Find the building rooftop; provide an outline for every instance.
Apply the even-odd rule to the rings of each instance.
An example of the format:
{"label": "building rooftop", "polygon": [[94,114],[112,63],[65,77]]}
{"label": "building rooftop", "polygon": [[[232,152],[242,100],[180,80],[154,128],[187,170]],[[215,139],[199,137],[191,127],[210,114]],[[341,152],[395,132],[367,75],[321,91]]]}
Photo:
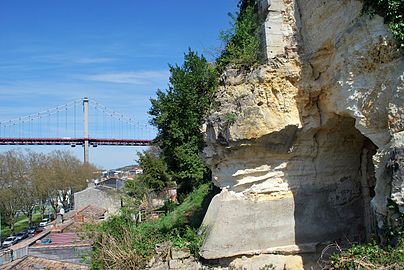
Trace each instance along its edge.
{"label": "building rooftop", "polygon": [[84,218],[89,219],[94,221],[102,219],[107,210],[103,208],[92,205],[89,205],[80,209],[76,212],[76,215],[82,215]]}
{"label": "building rooftop", "polygon": [[71,263],[47,259],[31,256],[26,256],[26,257],[19,259],[7,264],[3,265],[2,266],[4,270],[34,270],[43,269],[64,270],[82,270],[89,269],[88,267],[80,264]]}
{"label": "building rooftop", "polygon": [[73,232],[69,232],[65,233],[51,233],[42,239],[43,240],[50,240],[50,244],[41,244],[40,240],[30,247],[31,248],[47,248],[52,247],[52,248],[56,247],[75,246],[84,246],[91,245],[90,241],[81,239],[81,238],[77,233]]}

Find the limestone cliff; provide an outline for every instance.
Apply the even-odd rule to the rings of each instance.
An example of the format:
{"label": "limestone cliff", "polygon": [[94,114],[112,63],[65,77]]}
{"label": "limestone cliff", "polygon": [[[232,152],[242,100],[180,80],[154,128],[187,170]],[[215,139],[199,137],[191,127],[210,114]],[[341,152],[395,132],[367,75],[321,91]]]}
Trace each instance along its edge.
{"label": "limestone cliff", "polygon": [[[282,254],[287,255],[318,251],[322,245],[334,241],[362,241],[383,227],[388,216],[387,199],[394,200],[404,212],[403,178],[404,120],[404,62],[387,27],[380,16],[369,17],[362,14],[362,2],[353,0],[260,0],[259,7],[263,28],[263,47],[266,57],[265,64],[250,70],[229,69],[223,74],[221,86],[216,96],[217,106],[207,120],[205,159],[212,171],[214,184],[223,189],[213,200],[204,221],[208,229],[208,236],[200,254],[206,259],[231,258],[247,255],[268,254]],[[279,264],[291,268],[300,268],[304,262],[296,256],[286,256]]]}

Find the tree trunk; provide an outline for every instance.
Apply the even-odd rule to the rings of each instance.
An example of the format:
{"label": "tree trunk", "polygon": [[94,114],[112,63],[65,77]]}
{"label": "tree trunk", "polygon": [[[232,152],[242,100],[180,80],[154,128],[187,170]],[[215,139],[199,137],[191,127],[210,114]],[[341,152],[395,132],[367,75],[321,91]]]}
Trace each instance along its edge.
{"label": "tree trunk", "polygon": [[62,202],[63,206],[63,207],[65,210],[69,208],[68,201],[69,200],[66,200]]}
{"label": "tree trunk", "polygon": [[14,215],[11,217],[10,216],[9,225],[10,231],[10,235],[14,235],[14,232],[16,220],[16,214]]}
{"label": "tree trunk", "polygon": [[41,215],[41,219],[45,218],[44,217],[45,212],[46,208],[46,201],[41,201],[40,210]]}
{"label": "tree trunk", "polygon": [[25,215],[27,216],[29,223],[29,227],[33,226],[32,225],[33,213],[34,208],[33,206],[29,208],[24,208],[22,211],[24,214]]}
{"label": "tree trunk", "polygon": [[68,200],[68,209],[71,210],[73,205],[74,200],[74,196],[73,189],[71,188],[69,189]]}
{"label": "tree trunk", "polygon": [[50,199],[50,203],[52,208],[54,210],[54,214],[55,218],[57,214],[58,202],[57,197],[56,199]]}
{"label": "tree trunk", "polygon": [[27,218],[28,216],[29,226],[29,227],[33,227],[32,226],[33,212],[34,208],[30,208],[32,209],[28,212]]}
{"label": "tree trunk", "polygon": [[10,231],[10,235],[14,235],[14,222],[10,223],[12,224],[9,224]]}
{"label": "tree trunk", "polygon": [[9,233],[12,234],[14,233],[14,227],[16,220],[17,212],[14,211],[14,209],[9,209],[9,212],[6,212],[5,215],[5,222],[9,227],[11,232]]}

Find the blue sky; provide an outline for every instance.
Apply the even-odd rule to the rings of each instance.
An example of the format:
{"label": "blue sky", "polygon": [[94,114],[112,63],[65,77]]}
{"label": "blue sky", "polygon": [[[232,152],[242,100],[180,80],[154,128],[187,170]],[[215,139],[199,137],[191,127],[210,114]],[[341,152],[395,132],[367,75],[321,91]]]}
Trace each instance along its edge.
{"label": "blue sky", "polygon": [[[212,0],[198,1],[172,0],[141,1],[119,0],[112,1],[102,0],[0,0],[0,122],[22,116],[36,113],[86,96],[99,102],[120,113],[144,123],[148,121],[149,98],[153,97],[157,88],[166,89],[168,81],[168,64],[182,64],[183,54],[190,48],[205,55],[209,60],[213,60],[218,53],[221,43],[218,37],[220,31],[230,27],[227,13],[236,11],[237,0]],[[90,158],[93,163],[104,168],[112,168],[133,163],[140,148],[126,147],[100,147],[90,149]],[[56,149],[72,150],[78,157],[82,159],[82,148],[55,147],[35,146],[31,150],[47,152]],[[7,151],[10,147],[0,146],[0,151]]]}

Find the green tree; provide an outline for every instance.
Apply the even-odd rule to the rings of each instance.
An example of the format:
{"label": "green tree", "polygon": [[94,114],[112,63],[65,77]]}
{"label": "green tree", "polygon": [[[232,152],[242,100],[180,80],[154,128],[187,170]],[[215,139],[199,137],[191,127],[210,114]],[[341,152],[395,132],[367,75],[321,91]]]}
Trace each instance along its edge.
{"label": "green tree", "polygon": [[49,155],[41,154],[43,153],[28,152],[28,160],[30,169],[29,176],[32,182],[33,188],[33,193],[35,194],[41,215],[41,218],[44,218],[48,200],[48,192],[51,187],[50,180],[48,176],[50,160]]}
{"label": "green tree", "polygon": [[148,113],[153,117],[151,123],[158,128],[158,134],[154,142],[162,149],[161,157],[166,162],[168,169],[172,172],[173,178],[179,186],[179,191],[186,193],[190,191],[196,186],[202,183],[208,171],[201,160],[198,156],[198,151],[202,149],[203,145],[203,136],[200,129],[203,122],[203,118],[210,105],[211,98],[217,86],[217,71],[209,64],[205,58],[190,50],[185,54],[183,66],[169,66],[171,74],[169,87],[166,92],[158,90],[156,99],[151,99],[152,107]]}
{"label": "green tree", "polygon": [[147,196],[148,189],[144,182],[142,181],[137,177],[132,181],[127,181],[125,182],[123,191],[125,196],[123,196],[124,202],[125,207],[129,210],[133,210],[138,211],[142,203],[145,196]]}
{"label": "green tree", "polygon": [[53,151],[48,156],[48,165],[42,169],[45,174],[47,179],[47,184],[46,190],[48,194],[48,200],[56,215],[59,205],[59,201],[65,209],[69,208],[69,199],[71,200],[71,194],[84,189],[87,185],[86,181],[94,177],[94,172],[98,170],[90,164],[83,164],[80,160],[75,157],[68,151]]}
{"label": "green tree", "polygon": [[167,165],[164,160],[161,159],[157,151],[156,151],[154,147],[144,152],[139,154],[139,161],[140,165],[143,170],[143,175],[139,175],[139,180],[143,182],[148,189],[156,190],[158,191],[162,189],[167,186],[167,183],[171,181],[171,177],[168,172]]}
{"label": "green tree", "polygon": [[25,163],[24,156],[22,152],[10,150],[0,155],[0,210],[4,216],[4,221],[9,227],[12,233],[14,232],[14,225],[17,219],[19,212],[23,207],[25,202],[25,192],[31,184],[26,174],[28,169]]}

